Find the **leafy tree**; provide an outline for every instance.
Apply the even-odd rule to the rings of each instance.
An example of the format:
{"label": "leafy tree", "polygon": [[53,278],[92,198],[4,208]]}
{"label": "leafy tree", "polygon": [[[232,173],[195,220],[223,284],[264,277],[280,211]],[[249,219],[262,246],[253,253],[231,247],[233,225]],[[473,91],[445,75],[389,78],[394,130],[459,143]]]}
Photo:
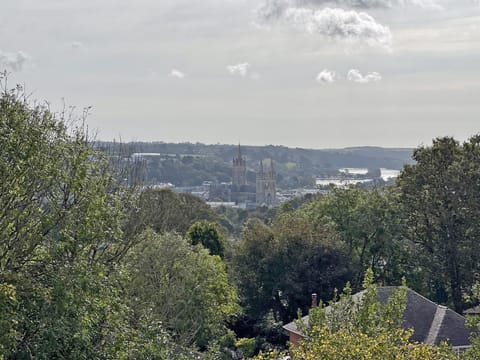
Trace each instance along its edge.
{"label": "leafy tree", "polygon": [[207,250],[199,246],[195,247],[189,244],[187,240],[172,234],[158,235],[150,231],[143,234],[144,240],[136,246],[130,260],[133,279],[128,286],[136,316],[144,316],[148,314],[161,323],[169,330],[173,331],[175,342],[180,345],[187,346],[195,344],[203,349],[214,340],[226,334],[226,323],[231,317],[239,312],[236,290],[229,282],[224,263],[218,256],[211,256]]}
{"label": "leafy tree", "polygon": [[201,199],[193,195],[182,193],[178,194],[168,189],[159,189],[147,188],[140,193],[137,206],[131,210],[126,228],[126,232],[132,237],[142,233],[145,229],[150,228],[158,233],[175,232],[185,235],[189,228],[195,221],[202,220],[213,221],[217,219],[218,215]]}
{"label": "leafy tree", "polygon": [[369,267],[373,270],[377,280],[386,283],[399,282],[406,269],[407,246],[402,236],[402,225],[397,194],[389,189],[379,189],[365,190],[358,188],[351,188],[347,189],[335,189],[327,196],[317,198],[300,210],[316,223],[330,221],[347,246],[349,257],[354,266],[355,274],[353,285],[356,290],[360,287],[362,280],[362,275]]}
{"label": "leafy tree", "polygon": [[16,335],[17,335],[15,327],[16,323],[15,312],[15,308],[17,303],[14,285],[2,283],[0,287],[0,359],[4,359],[3,355],[9,352],[14,348]]}
{"label": "leafy tree", "polygon": [[246,221],[249,215],[248,211],[244,209],[232,208],[227,207],[223,206],[218,206],[215,210],[220,217],[218,221],[221,227],[228,231],[229,236],[233,237],[235,239],[240,239],[244,224]]}
{"label": "leafy tree", "polygon": [[262,285],[270,275],[275,276],[269,272],[269,255],[274,241],[274,237],[271,229],[258,219],[251,219],[246,224],[242,240],[238,243],[232,259],[233,267],[233,272],[237,281],[242,301],[246,311],[252,315],[260,318],[271,307],[269,290]]}
{"label": "leafy tree", "polygon": [[[471,329],[471,334],[470,343],[471,347],[462,355],[462,359],[469,360],[474,360],[480,358],[480,317],[477,315],[469,315],[467,318],[467,326]],[[480,299],[480,283],[476,282],[472,288],[472,297],[474,301],[478,302]]]}
{"label": "leafy tree", "polygon": [[206,221],[197,221],[191,225],[187,232],[186,237],[190,240],[192,245],[196,245],[200,244],[204,247],[209,250],[211,255],[217,255],[223,258],[225,251],[225,246],[220,234],[218,227],[215,223]]}
{"label": "leafy tree", "polygon": [[283,214],[270,229],[258,220],[252,220],[247,223],[243,238],[233,258],[234,268],[245,307],[247,312],[258,319],[272,311],[275,319],[285,321],[295,316],[298,307],[305,311],[308,307],[309,301],[307,294],[317,292],[321,297],[332,292],[335,287],[342,286],[345,282],[349,272],[345,249],[333,230],[327,225],[313,225],[306,216],[298,213]]}
{"label": "leafy tree", "polygon": [[415,165],[406,166],[399,178],[398,183],[407,226],[407,236],[415,246],[414,264],[423,283],[420,285],[438,302],[445,302],[448,298],[459,313],[463,308],[463,295],[469,292],[474,282],[474,274],[478,272],[480,266],[477,257],[480,247],[478,240],[480,236],[480,184],[478,180],[480,175],[480,136],[475,136],[462,144],[449,137],[434,139],[432,147],[420,147],[414,153]]}
{"label": "leafy tree", "polygon": [[54,114],[41,105],[31,105],[19,89],[13,90],[4,89],[0,96],[0,354],[7,359],[132,359],[132,348],[148,355],[145,344],[159,352],[168,349],[169,343],[162,343],[161,326],[155,330],[158,336],[143,323],[139,322],[134,328],[130,319],[131,311],[124,292],[129,277],[122,264],[122,259],[136,239],[124,236],[122,227],[129,191],[119,187],[117,179],[112,173],[108,159],[91,148],[87,134],[81,125],[68,127],[67,122],[77,124],[64,113]]}
{"label": "leafy tree", "polygon": [[[364,282],[365,290],[361,298],[354,298],[348,285],[338,300],[335,296],[328,311],[321,306],[310,311],[309,324],[303,324],[300,318],[298,325],[306,336],[299,344],[291,347],[290,352],[293,359],[305,359],[348,360],[352,359],[371,360],[395,359],[414,360],[448,360],[457,358],[445,347],[438,348],[421,344],[415,344],[408,341],[413,331],[401,328],[406,301],[406,287],[404,286],[392,294],[386,304],[381,304],[377,299],[376,287],[373,282],[373,272],[368,270]],[[277,353],[259,354],[256,360],[276,359],[281,355]]]}

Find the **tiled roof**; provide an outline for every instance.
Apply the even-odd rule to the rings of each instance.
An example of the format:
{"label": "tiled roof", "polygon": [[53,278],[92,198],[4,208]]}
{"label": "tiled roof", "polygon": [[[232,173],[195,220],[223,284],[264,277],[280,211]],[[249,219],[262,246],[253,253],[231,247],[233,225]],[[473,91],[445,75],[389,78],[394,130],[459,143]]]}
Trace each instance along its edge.
{"label": "tiled roof", "polygon": [[[465,318],[461,315],[444,306],[438,305],[414,291],[407,288],[407,302],[404,314],[404,320],[403,327],[407,329],[414,328],[414,333],[411,338],[412,341],[427,343],[433,345],[438,345],[441,341],[446,341],[452,346],[469,346],[470,331],[465,327]],[[392,292],[397,287],[378,287],[377,292],[378,300],[382,303],[386,303]],[[295,321],[287,324],[283,327],[286,331],[302,335],[301,331],[297,327]],[[359,301],[363,295],[363,291],[353,295],[355,301]],[[302,318],[305,324],[308,324],[308,315]],[[329,307],[325,309],[328,311]]]}

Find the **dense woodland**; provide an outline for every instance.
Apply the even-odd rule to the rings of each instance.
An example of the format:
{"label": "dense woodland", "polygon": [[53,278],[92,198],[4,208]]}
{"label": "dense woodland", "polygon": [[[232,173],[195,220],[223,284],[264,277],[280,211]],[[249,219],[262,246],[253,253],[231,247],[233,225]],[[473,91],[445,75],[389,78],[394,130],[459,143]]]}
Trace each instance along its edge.
{"label": "dense woodland", "polygon": [[[480,208],[480,136],[474,136],[463,144],[449,137],[435,139],[431,145],[414,150],[412,165],[406,165],[394,186],[370,189],[334,189],[329,195],[311,196],[285,203],[274,209],[259,208],[254,212],[222,208],[214,210],[192,195],[125,185],[124,180],[135,168],[114,166],[115,156],[96,150],[82,125],[82,118],[75,122],[64,113],[56,114],[24,97],[21,89],[4,90],[0,99],[0,359],[239,359],[243,358],[276,359],[288,348],[281,326],[309,310],[310,294],[315,291],[326,304],[333,298],[336,289],[345,289],[334,322],[318,308],[316,324],[307,330],[309,338],[291,353],[294,359],[352,359],[384,359],[386,353],[397,359],[455,359],[448,348],[409,344],[410,332],[399,328],[405,294],[401,290],[386,307],[375,303],[375,283],[389,285],[405,284],[434,301],[450,306],[459,312],[478,303]],[[351,293],[366,287],[367,295],[356,316],[347,311]],[[472,349],[464,355],[464,359],[479,359],[480,341],[474,334]],[[225,162],[233,156],[233,146],[225,155]],[[147,147],[137,151],[157,151]]]}

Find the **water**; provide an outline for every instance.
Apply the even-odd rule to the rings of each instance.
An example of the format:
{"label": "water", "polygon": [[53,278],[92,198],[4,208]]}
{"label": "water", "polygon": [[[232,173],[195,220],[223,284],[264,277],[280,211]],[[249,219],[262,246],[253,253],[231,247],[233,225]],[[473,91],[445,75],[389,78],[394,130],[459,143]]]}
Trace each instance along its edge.
{"label": "water", "polygon": [[393,178],[395,178],[399,176],[401,171],[399,170],[389,169],[381,168],[381,176],[383,180],[387,180]]}
{"label": "water", "polygon": [[[347,187],[351,185],[373,181],[373,179],[349,179],[334,178],[330,179],[316,179],[316,186],[327,186],[331,184],[335,186],[342,187]],[[365,175],[369,172],[367,168],[342,168],[338,170],[338,171],[344,174],[349,175]],[[381,168],[381,178],[386,181],[395,178],[399,176],[400,170]]]}
{"label": "water", "polygon": [[327,186],[331,184],[335,186],[342,187],[346,187],[350,185],[354,185],[359,183],[363,183],[368,182],[373,180],[371,179],[316,179],[316,185],[319,186]]}
{"label": "water", "polygon": [[342,168],[337,170],[339,171],[339,172],[351,175],[365,175],[368,173],[368,169],[366,168]]}

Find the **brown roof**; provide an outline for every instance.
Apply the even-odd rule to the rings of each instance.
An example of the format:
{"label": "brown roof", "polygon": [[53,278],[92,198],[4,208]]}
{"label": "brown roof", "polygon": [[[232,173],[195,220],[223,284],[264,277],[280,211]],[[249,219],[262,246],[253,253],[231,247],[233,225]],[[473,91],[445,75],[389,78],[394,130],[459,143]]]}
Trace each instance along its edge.
{"label": "brown roof", "polygon": [[[438,305],[414,291],[407,288],[407,302],[404,317],[403,327],[407,329],[414,328],[414,333],[411,338],[412,341],[422,342],[432,345],[438,345],[441,341],[446,341],[452,346],[469,346],[470,331],[465,327],[465,318],[461,315],[446,307]],[[392,292],[397,287],[378,287],[377,292],[378,300],[382,303],[386,303]],[[295,321],[287,324],[283,327],[286,331],[302,335],[301,331],[297,327]],[[363,295],[364,291],[353,295],[355,301],[358,301]],[[305,324],[308,324],[308,315],[302,318]],[[328,312],[329,307],[325,308]]]}

